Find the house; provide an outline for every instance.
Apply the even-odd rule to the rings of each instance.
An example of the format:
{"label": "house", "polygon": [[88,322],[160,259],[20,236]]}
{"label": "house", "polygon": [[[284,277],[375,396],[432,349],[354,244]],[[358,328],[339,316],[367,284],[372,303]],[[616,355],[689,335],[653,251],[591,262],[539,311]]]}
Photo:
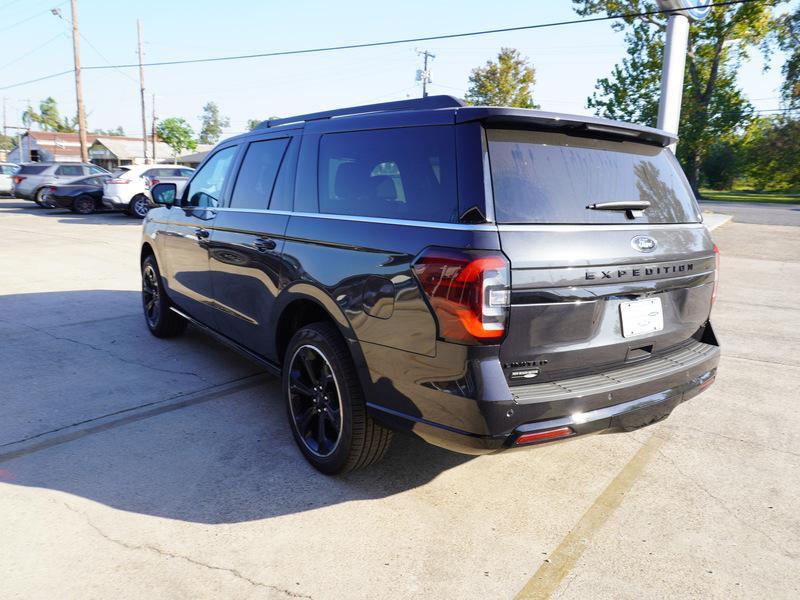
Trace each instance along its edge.
{"label": "house", "polygon": [[89,157],[91,162],[112,171],[118,166],[143,164],[147,162],[166,163],[174,163],[176,158],[172,149],[165,142],[155,141],[155,160],[153,160],[153,145],[152,138],[148,138],[147,145],[147,161],[145,158],[142,138],[115,136],[97,136],[89,148]]}
{"label": "house", "polygon": [[197,168],[214,146],[213,144],[198,144],[194,152],[193,153],[180,155],[177,159],[178,164],[194,168]]}
{"label": "house", "polygon": [[[7,160],[18,164],[28,162],[59,162],[80,161],[80,141],[77,133],[46,132],[40,131],[28,131],[21,138],[21,148],[14,148],[8,154]],[[147,160],[145,160],[142,138],[122,136],[87,135],[89,158],[91,162],[110,170],[122,165],[141,164],[153,161],[152,153],[153,149],[152,138],[148,138],[147,147]],[[157,141],[155,145],[155,162],[162,163],[166,162],[171,163],[175,162],[175,155],[171,148],[164,143]]]}
{"label": "house", "polygon": [[[78,133],[47,132],[41,131],[29,131],[21,136],[20,142],[21,148],[14,147],[8,154],[7,161],[19,164],[26,162],[58,162],[81,161],[80,142]],[[90,145],[97,139],[97,135],[88,135],[87,141]]]}

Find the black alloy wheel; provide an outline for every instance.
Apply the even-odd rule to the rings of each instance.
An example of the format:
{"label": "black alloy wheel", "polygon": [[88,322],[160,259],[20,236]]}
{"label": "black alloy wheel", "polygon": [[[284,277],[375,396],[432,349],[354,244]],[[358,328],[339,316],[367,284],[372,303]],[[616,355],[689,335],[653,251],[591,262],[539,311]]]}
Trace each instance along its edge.
{"label": "black alloy wheel", "polygon": [[339,387],[329,361],[317,347],[310,345],[303,345],[296,350],[290,362],[288,395],[290,412],[298,435],[309,452],[319,457],[328,457],[335,451],[341,438],[343,426],[343,414],[340,400]]}
{"label": "black alloy wheel", "polygon": [[329,322],[318,322],[306,325],[297,330],[289,342],[283,363],[282,386],[287,408],[287,413],[293,436],[306,460],[316,469],[328,475],[340,474],[367,466],[381,460],[391,443],[392,431],[375,422],[368,413],[361,386],[352,357],[345,341],[337,326]]}
{"label": "black alloy wheel", "polygon": [[188,322],[179,314],[170,309],[171,304],[164,291],[163,286],[155,257],[151,255],[146,257],[142,264],[142,303],[144,315],[148,328],[154,336],[163,338],[177,336],[186,329]]}

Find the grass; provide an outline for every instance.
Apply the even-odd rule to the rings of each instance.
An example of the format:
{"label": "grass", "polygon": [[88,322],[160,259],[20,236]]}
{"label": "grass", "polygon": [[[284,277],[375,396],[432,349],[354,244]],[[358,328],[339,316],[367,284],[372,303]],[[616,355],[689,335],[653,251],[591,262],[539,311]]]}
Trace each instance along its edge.
{"label": "grass", "polygon": [[756,192],[743,190],[729,191],[718,191],[706,189],[701,189],[700,192],[702,200],[741,202],[785,203],[783,204],[800,204],[800,193],[796,192]]}

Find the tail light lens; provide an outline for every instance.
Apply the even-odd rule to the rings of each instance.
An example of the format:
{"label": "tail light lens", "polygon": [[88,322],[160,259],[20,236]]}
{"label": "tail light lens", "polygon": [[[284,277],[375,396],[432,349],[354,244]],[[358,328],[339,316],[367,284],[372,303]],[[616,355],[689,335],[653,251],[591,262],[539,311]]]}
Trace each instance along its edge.
{"label": "tail light lens", "polygon": [[18,176],[14,176],[14,181],[15,185],[19,185],[25,178],[25,177],[16,175]]}
{"label": "tail light lens", "polygon": [[116,178],[115,179],[111,179],[106,182],[106,183],[111,184],[129,184],[131,180]]}
{"label": "tail light lens", "polygon": [[53,194],[56,190],[56,187],[52,186],[48,188],[49,193]]}
{"label": "tail light lens", "polygon": [[151,188],[158,184],[161,182],[157,179],[153,178],[146,178],[145,181],[145,185],[146,189],[153,189]]}
{"label": "tail light lens", "polygon": [[719,281],[720,261],[720,253],[719,249],[715,243],[713,250],[715,257],[715,263],[714,282],[712,296],[712,305],[716,302],[718,290]]}
{"label": "tail light lens", "polygon": [[428,248],[418,257],[413,266],[413,271],[428,299],[437,319],[440,338],[461,343],[497,343],[505,336],[510,300],[510,264],[502,253],[494,251],[464,251],[442,248]]}

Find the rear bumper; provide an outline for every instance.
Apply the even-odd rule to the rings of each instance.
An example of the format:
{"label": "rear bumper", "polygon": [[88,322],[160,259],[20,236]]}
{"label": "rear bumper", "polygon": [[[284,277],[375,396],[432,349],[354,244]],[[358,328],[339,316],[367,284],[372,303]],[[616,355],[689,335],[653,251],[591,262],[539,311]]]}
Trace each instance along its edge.
{"label": "rear bumper", "polygon": [[52,196],[48,196],[48,200],[58,208],[63,208],[68,209],[72,208],[74,197],[54,196],[50,195]]}
{"label": "rear bumper", "polygon": [[117,210],[124,210],[128,208],[128,203],[123,201],[117,196],[103,196],[102,201],[103,205],[107,208]]}
{"label": "rear bumper", "polygon": [[[474,398],[472,409],[453,414],[458,419],[448,422],[425,418],[426,409],[417,403],[419,417],[368,402],[373,417],[390,427],[409,430],[431,443],[455,451],[470,454],[485,454],[517,447],[516,441],[521,435],[567,427],[569,434],[559,440],[597,432],[631,430],[657,422],[667,417],[676,406],[705,390],[714,380],[721,351],[708,324],[702,341],[693,340],[685,346],[667,355],[608,371],[562,381],[536,384],[510,388],[511,399]],[[502,396],[497,387],[485,381],[481,388]],[[453,399],[451,408],[464,404]],[[471,423],[471,428],[459,427],[462,423]],[[533,445],[555,441],[545,440]]]}

